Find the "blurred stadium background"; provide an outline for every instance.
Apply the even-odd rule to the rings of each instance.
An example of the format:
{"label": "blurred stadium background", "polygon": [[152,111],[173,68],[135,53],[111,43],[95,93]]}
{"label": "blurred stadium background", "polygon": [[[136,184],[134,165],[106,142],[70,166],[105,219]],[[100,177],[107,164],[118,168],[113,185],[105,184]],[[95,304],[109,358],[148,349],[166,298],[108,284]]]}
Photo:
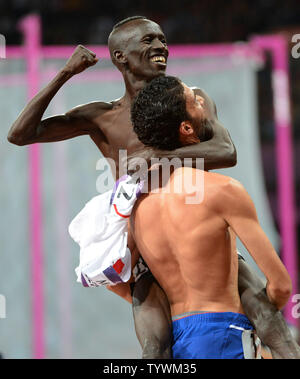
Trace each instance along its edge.
{"label": "blurred stadium background", "polygon": [[[232,170],[222,171],[241,180],[254,198],[263,227],[280,253],[282,248],[278,199],[278,178],[272,80],[272,55],[265,51],[263,56],[246,42],[259,35],[281,35],[286,39],[290,84],[293,191],[295,195],[294,208],[296,238],[300,232],[300,60],[291,56],[291,39],[294,34],[300,34],[300,4],[295,0],[281,2],[276,0],[230,1],[173,1],[171,8],[168,1],[90,0],[55,0],[47,1],[13,0],[9,2],[0,0],[0,33],[5,36],[8,50],[25,45],[24,34],[20,29],[20,21],[32,13],[40,17],[41,44],[45,47],[57,46],[52,50],[52,58],[41,58],[38,70],[39,80],[37,87],[45,85],[63,65],[68,55],[77,44],[98,45],[101,60],[96,66],[68,82],[54,99],[47,111],[46,116],[64,112],[76,105],[97,100],[109,101],[123,95],[124,89],[121,76],[113,66],[101,46],[106,44],[108,35],[115,23],[126,17],[141,14],[161,24],[171,49],[167,73],[180,76],[188,85],[204,88],[217,104],[219,117],[230,132],[238,151],[238,166]],[[17,147],[8,143],[6,137],[10,126],[26,103],[28,97],[27,64],[25,51],[0,60],[0,98],[1,122],[0,135],[1,177],[0,202],[1,206],[0,229],[0,293],[6,300],[6,317],[0,318],[0,351],[5,358],[139,358],[141,351],[135,335],[130,304],[101,288],[85,289],[75,282],[74,270],[78,262],[78,249],[67,233],[68,224],[90,198],[96,195],[96,181],[99,175],[95,165],[101,155],[88,136],[58,143],[40,145],[40,150],[29,153],[28,147]],[[31,252],[32,246],[29,202],[32,180],[28,166],[35,158],[35,152],[40,156],[39,163],[41,202],[41,224],[36,232],[41,238],[42,265],[32,261]],[[195,47],[205,44],[234,44],[233,53],[210,56],[193,54]],[[288,314],[287,319],[297,331],[298,320]],[[37,278],[32,266],[44,273],[42,278]],[[34,284],[42,283],[41,292],[34,292]],[[293,267],[294,277],[298,277],[299,267]],[[61,54],[56,54],[59,45],[63,49]],[[34,306],[33,300],[36,296],[40,301]],[[240,247],[244,255],[249,259],[246,252]]]}

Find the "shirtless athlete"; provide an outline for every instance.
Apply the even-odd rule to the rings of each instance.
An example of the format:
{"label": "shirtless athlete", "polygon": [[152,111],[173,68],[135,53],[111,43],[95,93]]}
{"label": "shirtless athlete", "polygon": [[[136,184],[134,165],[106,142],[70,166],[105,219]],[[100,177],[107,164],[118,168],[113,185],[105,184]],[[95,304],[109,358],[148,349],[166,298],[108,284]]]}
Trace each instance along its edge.
{"label": "shirtless athlete", "polygon": [[[158,76],[165,74],[168,56],[168,50],[165,37],[159,25],[143,17],[137,16],[122,21],[113,28],[108,43],[113,62],[123,75],[126,90],[124,96],[117,100],[106,103],[98,101],[76,107],[65,114],[42,119],[43,115],[52,99],[61,87],[75,75],[96,64],[98,60],[93,52],[80,45],[50,83],[37,94],[26,106],[10,129],[8,136],[10,142],[21,146],[35,143],[60,141],[88,134],[104,156],[113,159],[118,169],[118,149],[126,149],[129,155],[143,147],[133,131],[130,119],[130,110],[132,99],[146,83]],[[135,284],[132,298],[128,284],[116,286],[112,290],[133,304],[136,332],[142,347],[144,358],[170,357],[170,325],[169,306],[165,296],[153,277],[147,274]],[[234,146],[227,131],[217,119],[213,102],[201,89],[194,90],[206,99],[204,106],[208,109],[213,135],[209,141],[186,146],[172,151],[172,155],[181,158],[205,157],[205,169],[212,169],[228,167],[236,165],[236,154]],[[253,317],[259,321],[263,312],[274,317],[275,311],[261,290],[263,286],[259,285],[256,276],[243,261],[239,265],[240,292],[245,311],[253,312]],[[290,335],[281,315],[279,321],[275,324],[282,339],[290,343]],[[170,152],[154,151],[149,152],[158,157],[170,154]],[[276,348],[280,355],[288,350],[281,351]],[[262,333],[266,331],[264,326]]]}
{"label": "shirtless athlete", "polygon": [[[258,223],[255,208],[249,196],[241,184],[231,178],[214,173],[204,172],[204,194],[203,201],[192,205],[186,203],[186,198],[191,195],[187,183],[194,182],[198,170],[191,168],[176,168],[167,182],[160,185],[160,191],[155,190],[140,197],[135,206],[131,218],[131,226],[136,244],[151,271],[164,290],[169,300],[173,322],[173,358],[243,358],[248,354],[244,351],[245,343],[245,331],[252,329],[252,325],[244,314],[238,291],[238,259],[235,243],[235,234],[239,237],[267,278],[266,292],[271,303],[279,310],[286,304],[291,293],[291,282],[287,271]],[[175,77],[164,76],[155,79],[142,90],[134,101],[132,109],[132,120],[135,132],[143,143],[161,149],[166,145],[177,147],[201,141],[206,126],[206,112],[203,108],[204,100]],[[180,183],[182,191],[176,193],[176,185],[178,190]]]}

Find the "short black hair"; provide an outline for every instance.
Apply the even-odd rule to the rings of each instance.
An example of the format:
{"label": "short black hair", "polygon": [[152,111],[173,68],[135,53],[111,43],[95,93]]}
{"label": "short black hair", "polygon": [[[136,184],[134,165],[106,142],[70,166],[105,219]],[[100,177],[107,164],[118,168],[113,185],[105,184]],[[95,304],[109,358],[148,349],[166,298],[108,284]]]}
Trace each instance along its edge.
{"label": "short black hair", "polygon": [[159,76],[146,85],[138,94],[134,100],[131,107],[131,118],[135,132],[142,143],[147,146],[151,146],[158,149],[167,150],[172,150],[182,146],[179,137],[179,127],[182,121],[189,120],[190,118],[186,109],[186,100],[184,94],[184,88],[182,83],[178,78],[171,76]]}
{"label": "short black hair", "polygon": [[136,15],[138,16],[132,16],[124,19],[118,22],[118,23],[114,25],[112,30],[114,30],[127,23],[134,20],[143,19],[147,20],[148,19],[144,16],[140,16]]}

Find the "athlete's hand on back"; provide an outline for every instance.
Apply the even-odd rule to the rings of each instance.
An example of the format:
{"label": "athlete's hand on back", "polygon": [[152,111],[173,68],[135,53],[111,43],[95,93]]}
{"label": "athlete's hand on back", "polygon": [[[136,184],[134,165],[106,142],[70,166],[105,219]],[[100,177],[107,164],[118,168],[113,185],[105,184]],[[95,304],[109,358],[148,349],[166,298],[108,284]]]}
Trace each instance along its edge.
{"label": "athlete's hand on back", "polygon": [[92,52],[92,51],[81,45],[78,45],[71,56],[68,60],[65,65],[64,70],[67,71],[73,75],[78,74],[97,63],[99,59],[97,57],[96,59],[96,54]]}

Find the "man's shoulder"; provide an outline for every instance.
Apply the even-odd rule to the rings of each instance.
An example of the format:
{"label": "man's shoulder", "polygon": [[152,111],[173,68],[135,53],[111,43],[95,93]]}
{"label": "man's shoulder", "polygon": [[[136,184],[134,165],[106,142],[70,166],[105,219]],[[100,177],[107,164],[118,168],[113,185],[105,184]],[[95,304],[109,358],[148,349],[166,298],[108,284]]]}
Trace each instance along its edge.
{"label": "man's shoulder", "polygon": [[208,171],[201,170],[193,167],[187,166],[183,166],[185,167],[180,167],[174,171],[174,172],[178,173],[183,176],[192,177],[199,175],[197,174],[203,175],[204,181],[204,183],[211,185],[220,186],[226,186],[230,184],[232,182],[238,182],[238,181],[231,177],[216,172]]}
{"label": "man's shoulder", "polygon": [[224,175],[217,173],[209,172],[205,172],[204,181],[205,190],[212,196],[209,197],[213,198],[213,201],[222,204],[229,203],[238,199],[241,193],[245,190],[242,184],[237,180],[229,176]]}
{"label": "man's shoulder", "polygon": [[215,172],[209,171],[205,171],[205,179],[206,179],[211,183],[215,183],[215,185],[225,186],[229,184],[233,179],[233,181],[236,180],[232,178],[232,177]]}
{"label": "man's shoulder", "polygon": [[205,171],[190,167],[183,167],[174,171],[173,178],[178,177],[182,177],[185,183],[190,183],[194,186],[194,183],[201,184],[201,188],[203,188],[206,200],[214,200],[214,198],[222,198],[228,194],[230,194],[233,186],[237,186],[239,182],[231,177],[221,174],[215,172],[211,172]]}
{"label": "man's shoulder", "polygon": [[207,177],[211,183],[216,185],[217,186],[223,191],[231,193],[233,191],[235,192],[240,190],[244,188],[242,184],[236,179],[232,177],[217,173],[213,172],[206,172]]}
{"label": "man's shoulder", "polygon": [[89,103],[78,105],[66,113],[67,116],[78,119],[85,120],[92,122],[93,122],[99,117],[100,117],[108,111],[112,109],[113,107],[112,103],[110,103],[102,101],[94,101]]}
{"label": "man's shoulder", "polygon": [[73,115],[74,116],[80,116],[89,119],[94,119],[102,114],[107,111],[112,109],[114,107],[113,106],[112,102],[95,101],[79,105],[70,110],[68,113]]}

